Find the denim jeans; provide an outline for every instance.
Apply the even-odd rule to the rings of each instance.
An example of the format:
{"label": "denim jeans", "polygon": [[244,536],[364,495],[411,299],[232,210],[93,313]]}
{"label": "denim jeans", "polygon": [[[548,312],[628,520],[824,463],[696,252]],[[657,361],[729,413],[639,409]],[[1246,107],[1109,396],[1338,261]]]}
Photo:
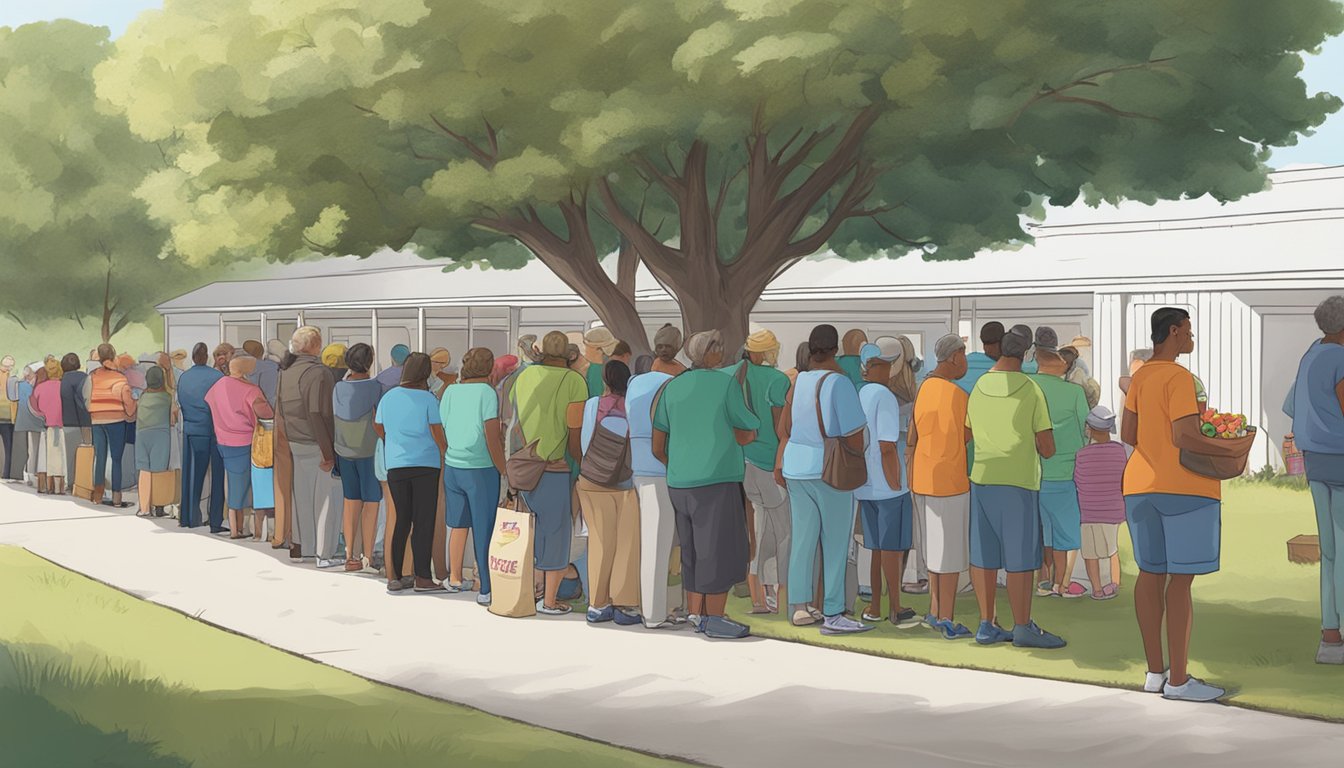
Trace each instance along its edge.
{"label": "denim jeans", "polygon": [[824,594],[823,613],[827,616],[841,615],[846,607],[846,576],[849,546],[854,524],[854,502],[852,492],[836,490],[821,480],[806,480],[788,479],[787,484],[791,510],[792,536],[788,580],[788,596],[791,604],[811,603],[815,587],[812,581],[818,541],[821,549]]}
{"label": "denim jeans", "polygon": [[225,484],[223,461],[213,434],[205,435],[186,434],[184,438],[185,442],[182,461],[182,501],[180,526],[193,527],[201,524],[200,506],[207,468],[210,472],[211,482],[208,515],[211,531],[223,528],[223,516]]}
{"label": "denim jeans", "polygon": [[[108,486],[115,491],[122,488],[123,474],[123,459],[125,451],[126,429],[125,421],[107,424],[95,424],[92,428],[95,459],[93,481],[96,486]],[[109,453],[111,458],[111,480],[110,485],[106,473]]]}

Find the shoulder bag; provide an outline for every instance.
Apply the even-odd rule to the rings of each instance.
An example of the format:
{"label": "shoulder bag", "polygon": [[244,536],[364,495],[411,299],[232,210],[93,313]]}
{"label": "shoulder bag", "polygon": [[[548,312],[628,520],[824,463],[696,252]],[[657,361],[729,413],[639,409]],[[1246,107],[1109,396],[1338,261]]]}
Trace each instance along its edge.
{"label": "shoulder bag", "polygon": [[830,372],[823,375],[818,381],[815,397],[816,414],[819,432],[824,446],[822,481],[833,488],[843,491],[852,491],[864,485],[867,480],[867,468],[864,452],[850,447],[844,437],[830,437],[826,433],[821,405],[821,400],[825,381],[835,373]]}

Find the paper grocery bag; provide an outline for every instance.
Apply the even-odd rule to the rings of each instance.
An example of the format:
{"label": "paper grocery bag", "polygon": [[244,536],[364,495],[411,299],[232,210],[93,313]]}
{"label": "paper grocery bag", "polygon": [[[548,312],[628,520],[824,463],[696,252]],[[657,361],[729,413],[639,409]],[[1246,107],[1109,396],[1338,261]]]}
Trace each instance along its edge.
{"label": "paper grocery bag", "polygon": [[151,474],[151,492],[150,505],[155,506],[169,506],[181,503],[181,487],[180,470],[175,469]]}
{"label": "paper grocery bag", "polygon": [[490,542],[488,566],[491,580],[491,604],[488,611],[497,615],[516,618],[532,616],[536,613],[533,587],[534,569],[534,517],[530,512],[499,508]]}
{"label": "paper grocery bag", "polygon": [[89,501],[100,501],[100,499],[94,499],[94,489],[93,477],[94,465],[94,450],[92,445],[82,444],[76,448],[76,463],[74,477],[74,488],[73,495],[81,499]]}

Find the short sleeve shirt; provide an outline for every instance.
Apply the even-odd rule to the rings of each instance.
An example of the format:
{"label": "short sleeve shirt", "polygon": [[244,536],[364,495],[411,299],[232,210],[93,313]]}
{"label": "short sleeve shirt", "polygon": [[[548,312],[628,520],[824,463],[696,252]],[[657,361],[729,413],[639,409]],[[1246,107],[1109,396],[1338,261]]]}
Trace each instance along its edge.
{"label": "short sleeve shirt", "polygon": [[981,377],[968,401],[968,416],[966,425],[972,429],[976,445],[976,455],[970,478],[977,485],[1013,486],[1038,492],[1041,482],[1041,463],[1035,440],[1036,434],[1052,429],[1048,406],[1040,387],[1026,375],[1018,372],[990,371]]}
{"label": "short sleeve shirt", "polygon": [[499,418],[499,402],[497,393],[488,383],[475,382],[471,383],[459,383],[447,386],[440,401],[439,411],[447,442],[444,465],[457,469],[473,469],[492,468],[494,464],[489,452],[484,426],[485,422]]}
{"label": "short sleeve shirt", "polygon": [[1081,386],[1057,376],[1034,374],[1032,378],[1044,393],[1052,424],[1055,447],[1055,455],[1041,460],[1043,481],[1073,481],[1076,456],[1085,444],[1086,420],[1090,410],[1087,403],[1086,392]]}
{"label": "short sleeve shirt", "polygon": [[440,466],[438,447],[431,432],[431,425],[441,425],[438,400],[428,391],[396,386],[380,399],[374,422],[383,425],[385,436],[385,466],[388,471],[407,468],[436,468]]}
{"label": "short sleeve shirt", "polygon": [[525,444],[537,440],[536,452],[542,458],[552,462],[565,457],[568,435],[567,411],[570,405],[588,400],[588,388],[583,377],[570,369],[546,365],[533,365],[524,370],[516,380],[511,395],[517,406],[517,419]]}
{"label": "short sleeve shirt", "polygon": [[836,358],[836,363],[857,389],[862,387],[868,382],[864,382],[861,361],[858,355],[844,355]]}
{"label": "short sleeve shirt", "polygon": [[741,482],[746,474],[742,447],[737,444],[734,430],[756,430],[760,427],[759,419],[748,410],[743,392],[734,379],[717,370],[695,369],[669,380],[658,401],[653,420],[653,427],[668,434],[667,485],[676,488],[694,488],[722,483]]}
{"label": "short sleeve shirt", "polygon": [[[790,385],[787,375],[772,367],[757,365],[745,361],[739,364],[747,366],[746,381],[750,407],[760,422],[756,440],[744,448],[745,459],[758,468],[767,472],[774,472],[778,447],[778,439],[773,410],[785,406]],[[738,366],[728,369],[736,382]]]}
{"label": "short sleeve shirt", "polygon": [[794,388],[790,417],[792,426],[789,440],[784,452],[782,472],[786,478],[802,480],[820,479],[823,471],[825,444],[818,422],[817,405],[819,397],[826,438],[845,437],[865,427],[866,420],[857,392],[850,380],[842,374],[822,370],[799,372]]}
{"label": "short sleeve shirt", "polygon": [[917,439],[913,456],[910,483],[911,491],[922,496],[947,497],[968,493],[970,489],[967,465],[967,450],[965,435],[968,395],[958,384],[941,378],[931,377],[920,388],[914,407],[913,421]]}
{"label": "short sleeve shirt", "polygon": [[670,374],[659,372],[649,372],[634,377],[629,382],[626,395],[626,403],[631,439],[631,458],[633,475],[643,477],[666,477],[666,468],[652,453],[652,410],[654,398],[661,387],[673,378]]}
{"label": "short sleeve shirt", "polygon": [[894,443],[902,463],[905,452],[905,442],[900,415],[900,405],[895,395],[888,387],[878,383],[868,382],[857,392],[866,418],[867,440],[865,450],[865,459],[867,470],[867,479],[864,485],[855,490],[854,497],[860,500],[884,500],[898,497],[909,492],[908,483],[904,482],[899,490],[893,489],[887,481],[882,462],[881,443]]}
{"label": "short sleeve shirt", "polygon": [[1127,465],[1124,480],[1124,495],[1156,493],[1195,496],[1213,499],[1221,499],[1221,483],[1216,479],[1201,476],[1186,469],[1180,462],[1180,452],[1173,440],[1173,421],[1199,414],[1194,377],[1189,370],[1174,362],[1157,360],[1145,363],[1134,375],[1126,399],[1125,408],[1138,416],[1138,437],[1134,452]]}
{"label": "short sleeve shirt", "polygon": [[605,391],[604,371],[605,365],[601,363],[590,363],[584,375],[586,382],[588,397],[600,397]]}

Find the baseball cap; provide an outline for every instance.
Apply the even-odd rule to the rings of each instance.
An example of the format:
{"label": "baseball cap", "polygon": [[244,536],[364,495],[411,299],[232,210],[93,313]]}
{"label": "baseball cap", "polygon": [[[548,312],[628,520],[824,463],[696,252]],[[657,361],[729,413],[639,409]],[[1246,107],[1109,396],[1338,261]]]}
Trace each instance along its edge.
{"label": "baseball cap", "polygon": [[866,368],[872,360],[877,359],[889,363],[893,363],[901,359],[903,351],[900,341],[894,337],[888,336],[883,336],[863,345],[860,350],[859,355],[861,366]]}
{"label": "baseball cap", "polygon": [[1116,431],[1116,416],[1110,409],[1103,405],[1098,405],[1089,412],[1086,423],[1089,428],[1114,434]]}

